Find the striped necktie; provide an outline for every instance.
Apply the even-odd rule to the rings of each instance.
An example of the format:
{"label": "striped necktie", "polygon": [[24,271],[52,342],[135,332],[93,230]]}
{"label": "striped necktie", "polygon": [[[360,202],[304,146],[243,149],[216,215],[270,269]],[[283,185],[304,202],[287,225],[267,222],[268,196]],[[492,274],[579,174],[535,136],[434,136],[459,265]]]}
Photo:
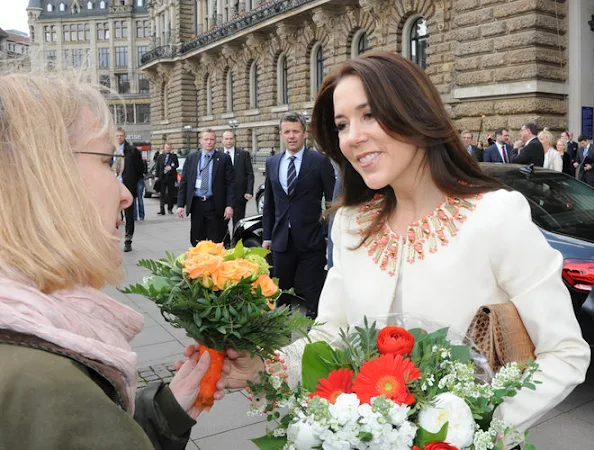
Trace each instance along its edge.
{"label": "striped necktie", "polygon": [[209,166],[211,159],[211,155],[208,153],[204,153],[204,167],[202,167],[200,175],[201,177],[200,192],[206,196],[208,192],[210,179],[209,178]]}
{"label": "striped necktie", "polygon": [[290,156],[290,160],[287,173],[287,193],[290,198],[293,194],[295,189],[296,175],[296,169],[295,164],[294,162],[296,157],[294,156]]}

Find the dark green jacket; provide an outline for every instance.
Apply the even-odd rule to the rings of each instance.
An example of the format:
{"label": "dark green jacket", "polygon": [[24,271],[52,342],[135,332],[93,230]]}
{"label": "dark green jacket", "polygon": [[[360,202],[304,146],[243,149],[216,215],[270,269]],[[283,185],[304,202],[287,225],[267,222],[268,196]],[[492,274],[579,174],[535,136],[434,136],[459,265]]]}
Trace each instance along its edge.
{"label": "dark green jacket", "polygon": [[136,408],[134,419],[119,406],[126,404],[123,388],[123,383],[114,370],[37,338],[0,329],[0,450],[37,450],[132,449],[183,450],[186,446],[194,420],[183,411],[167,386],[161,383],[150,384],[138,392],[136,399]]}

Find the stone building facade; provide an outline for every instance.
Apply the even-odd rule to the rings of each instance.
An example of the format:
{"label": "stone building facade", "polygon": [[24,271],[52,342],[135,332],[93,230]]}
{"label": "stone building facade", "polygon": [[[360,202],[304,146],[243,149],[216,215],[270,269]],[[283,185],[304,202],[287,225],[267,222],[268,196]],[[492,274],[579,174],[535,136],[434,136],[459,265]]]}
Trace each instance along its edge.
{"label": "stone building facade", "polygon": [[27,9],[29,21],[29,32],[34,45],[34,62],[42,65],[48,70],[81,70],[87,74],[90,81],[109,87],[115,93],[107,96],[117,124],[125,128],[129,142],[142,146],[150,144],[151,134],[149,78],[138,71],[141,58],[151,47],[151,29],[146,0],[30,0]]}
{"label": "stone building facade", "polygon": [[0,73],[6,71],[10,72],[27,70],[30,68],[29,51],[30,40],[26,34],[15,30],[2,30],[0,27]]}
{"label": "stone building facade", "polygon": [[322,78],[332,67],[369,49],[396,51],[420,63],[436,86],[457,126],[482,133],[482,140],[498,126],[508,127],[514,138],[523,123],[529,120],[558,132],[568,127],[578,135],[581,131],[581,109],[594,106],[594,34],[587,22],[594,13],[592,0],[357,0],[152,0],[149,7],[153,28],[155,47],[143,57],[141,70],[150,76],[154,144],[170,141],[177,148],[197,145],[197,132],[208,127],[222,131],[236,126],[239,144],[255,153],[281,149],[278,131],[278,118],[287,110],[310,112]]}

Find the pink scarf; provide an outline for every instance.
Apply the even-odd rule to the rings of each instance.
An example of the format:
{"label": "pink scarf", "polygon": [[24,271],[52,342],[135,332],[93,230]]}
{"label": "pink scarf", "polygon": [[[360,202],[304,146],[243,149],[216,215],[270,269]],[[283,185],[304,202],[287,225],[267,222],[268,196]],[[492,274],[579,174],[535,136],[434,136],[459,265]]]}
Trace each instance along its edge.
{"label": "pink scarf", "polygon": [[44,294],[33,287],[10,279],[0,278],[0,329],[7,329],[36,336],[47,341],[119,370],[124,376],[126,391],[131,407],[128,413],[133,414],[135,393],[137,384],[136,354],[132,351],[129,342],[141,331],[143,324],[143,316],[99,291],[88,287],[65,291],[57,291],[49,295]]}

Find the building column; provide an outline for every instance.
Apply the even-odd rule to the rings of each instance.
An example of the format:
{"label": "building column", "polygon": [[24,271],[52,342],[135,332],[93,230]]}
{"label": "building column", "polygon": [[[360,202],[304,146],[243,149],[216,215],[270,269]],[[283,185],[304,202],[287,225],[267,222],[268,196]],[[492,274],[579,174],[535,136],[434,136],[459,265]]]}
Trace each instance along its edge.
{"label": "building column", "polygon": [[204,0],[197,0],[196,3],[196,21],[197,25],[196,30],[196,34],[199,35],[203,33],[204,19]]}
{"label": "building column", "polygon": [[223,4],[223,0],[217,0],[217,23],[216,21],[217,26],[220,26],[223,22],[223,8],[224,8]]}
{"label": "building column", "polygon": [[568,129],[575,134],[573,139],[577,139],[578,135],[582,133],[582,107],[594,107],[594,79],[591,71],[594,66],[594,31],[590,30],[588,22],[594,16],[594,5],[591,0],[576,0],[567,3],[568,7],[568,59],[568,105],[569,109],[568,118]]}

